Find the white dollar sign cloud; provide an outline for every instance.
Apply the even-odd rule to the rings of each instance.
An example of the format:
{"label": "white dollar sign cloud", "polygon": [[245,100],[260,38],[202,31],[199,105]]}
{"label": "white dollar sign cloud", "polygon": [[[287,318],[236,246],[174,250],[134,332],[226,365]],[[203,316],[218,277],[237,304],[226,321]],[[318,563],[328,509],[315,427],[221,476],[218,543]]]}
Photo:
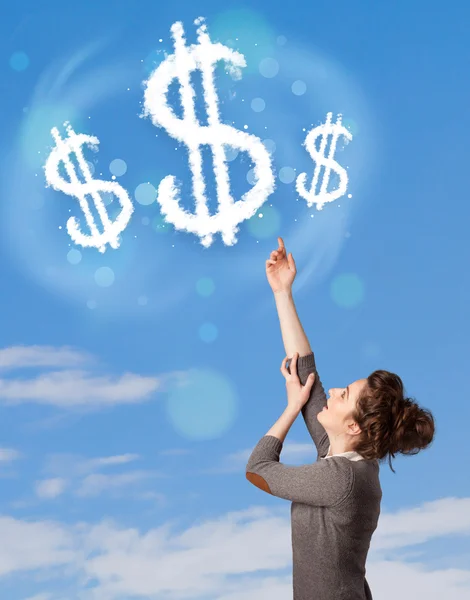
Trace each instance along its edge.
{"label": "white dollar sign cloud", "polygon": [[[247,65],[243,55],[219,43],[211,43],[203,18],[194,21],[198,28],[198,44],[186,46],[182,24],[178,21],[171,26],[175,51],[158,66],[147,81],[144,97],[144,116],[150,116],[154,125],[165,128],[169,135],[186,144],[189,150],[189,163],[193,180],[193,192],[195,199],[195,213],[190,213],[179,205],[179,193],[174,176],[170,175],[164,178],[159,185],[157,200],[166,219],[178,229],[194,233],[200,236],[202,246],[209,247],[212,243],[214,233],[220,232],[224,243],[232,246],[236,241],[237,225],[244,220],[251,218],[274,190],[274,177],[272,172],[270,155],[258,137],[236,129],[220,122],[217,96],[214,83],[214,67],[217,62],[223,60],[236,78],[241,76],[240,68]],[[236,202],[232,199],[224,145],[228,145],[248,153],[254,162],[255,185]],[[210,216],[205,195],[205,185],[202,167],[201,145],[209,145],[212,150],[218,202],[218,212]],[[196,119],[193,90],[190,80],[190,72],[201,70],[208,121],[208,126],[201,126]],[[180,83],[183,118],[178,118],[167,103],[166,95],[170,84],[176,78]]]}
{"label": "white dollar sign cloud", "polygon": [[[345,136],[348,141],[352,141],[352,135],[341,123],[341,115],[339,115],[335,124],[331,124],[332,113],[328,112],[325,123],[311,130],[307,135],[303,144],[316,164],[312,184],[309,191],[306,187],[307,173],[302,173],[297,177],[296,184],[297,193],[306,200],[309,207],[316,202],[317,208],[320,211],[325,203],[333,201],[341,196],[346,192],[348,180],[347,171],[336,162],[333,158],[336,148],[337,139],[341,135]],[[340,179],[338,188],[330,192],[327,191],[330,175],[332,170],[338,173]],[[316,190],[322,165],[325,167],[321,186],[318,196]],[[330,134],[332,138],[328,156],[325,156],[327,141]],[[321,135],[322,137],[319,150],[317,150],[315,143],[317,138]]]}
{"label": "white dollar sign cloud", "polygon": [[[99,143],[98,138],[84,134],[76,134],[70,125],[67,126],[68,137],[64,141],[60,136],[57,128],[52,128],[51,133],[56,143],[49,156],[44,167],[47,184],[68,195],[77,197],[91,235],[82,234],[78,220],[74,217],[70,217],[67,222],[67,231],[74,242],[85,247],[96,247],[101,252],[105,251],[107,242],[114,250],[119,247],[119,235],[126,227],[134,208],[132,203],[125,189],[116,182],[93,179],[88,165],[83,156],[82,149],[83,144],[96,148]],[[116,196],[122,206],[122,210],[114,221],[110,220],[102,198],[99,192],[107,192]],[[103,227],[103,232],[99,231],[88,204],[87,196],[92,197]],[[74,166],[69,157],[71,153],[75,153],[80,170],[85,180],[84,184],[78,179]],[[63,162],[70,181],[66,181],[59,173],[59,164]]]}

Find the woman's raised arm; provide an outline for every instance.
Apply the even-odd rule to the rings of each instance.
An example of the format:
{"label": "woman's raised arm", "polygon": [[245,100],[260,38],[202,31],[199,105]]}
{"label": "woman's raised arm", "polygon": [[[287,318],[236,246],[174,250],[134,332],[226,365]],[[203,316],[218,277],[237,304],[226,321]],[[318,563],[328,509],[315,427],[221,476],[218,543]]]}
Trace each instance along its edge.
{"label": "woman's raised arm", "polygon": [[274,294],[277,310],[280,322],[282,338],[284,343],[285,350],[285,354],[290,357],[296,352],[301,356],[310,353],[311,349],[297,313],[292,294],[292,286],[296,273],[295,263],[291,253],[287,256],[283,240],[279,236],[278,241],[279,245],[278,249],[271,252],[270,258],[266,262],[266,275],[271,288]]}
{"label": "woman's raised arm", "polygon": [[274,292],[274,296],[281,329],[281,333],[285,350],[285,355],[292,357],[295,352],[299,352],[299,356],[303,356],[312,352],[308,339],[305,333],[297,313],[291,289]]}
{"label": "woman's raised arm", "polygon": [[292,292],[292,286],[296,273],[295,263],[291,252],[287,257],[283,239],[278,237],[279,248],[271,253],[270,258],[266,262],[266,275],[274,295],[286,355],[291,358],[295,352],[299,353],[297,368],[300,381],[304,386],[310,373],[315,373],[316,377],[315,382],[310,393],[309,399],[302,409],[302,414],[308,430],[320,454],[325,450],[324,445],[328,445],[326,432],[323,427],[318,421],[317,416],[327,402],[323,386],[316,370],[314,357],[308,340],[297,313]]}

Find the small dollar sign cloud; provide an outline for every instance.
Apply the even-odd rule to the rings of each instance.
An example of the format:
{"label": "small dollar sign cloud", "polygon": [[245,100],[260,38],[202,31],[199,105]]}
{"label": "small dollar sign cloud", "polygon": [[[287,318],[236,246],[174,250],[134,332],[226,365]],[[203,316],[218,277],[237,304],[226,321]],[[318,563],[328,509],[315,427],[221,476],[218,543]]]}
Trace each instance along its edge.
{"label": "small dollar sign cloud", "polygon": [[[328,112],[325,123],[312,129],[307,135],[303,144],[316,164],[314,172],[312,184],[310,190],[306,189],[307,173],[302,173],[297,177],[296,184],[297,193],[306,200],[309,207],[316,202],[318,210],[322,209],[325,203],[333,201],[342,196],[346,192],[348,180],[347,171],[333,159],[336,149],[337,139],[342,134],[348,141],[352,141],[352,135],[341,123],[341,115],[338,116],[336,123],[331,123],[332,113]],[[336,172],[339,176],[339,184],[338,188],[329,192],[327,192],[331,171]],[[319,193],[315,194],[322,165],[325,168]],[[329,135],[333,135],[332,136],[328,157],[325,153]],[[316,141],[319,136],[322,136],[319,150],[317,150]]]}
{"label": "small dollar sign cloud", "polygon": [[[82,232],[78,220],[74,217],[70,217],[67,222],[67,230],[70,236],[75,243],[85,247],[96,247],[100,252],[104,252],[108,243],[114,250],[118,248],[120,243],[119,236],[127,225],[134,208],[132,203],[125,189],[116,182],[93,179],[88,165],[83,156],[82,147],[85,143],[95,149],[99,143],[98,138],[84,134],[76,134],[70,125],[66,123],[68,138],[62,139],[57,128],[52,128],[51,133],[56,143],[49,156],[44,167],[47,184],[68,195],[77,197],[90,233],[88,235]],[[122,210],[114,221],[110,220],[102,198],[99,192],[107,192],[116,196],[121,204]],[[99,231],[89,207],[87,196],[92,198],[102,224],[102,232]],[[69,158],[72,153],[76,154],[77,162],[85,182],[79,180],[73,164]],[[59,173],[59,166],[62,161],[70,181],[66,181]]]}
{"label": "small dollar sign cloud", "polygon": [[[186,144],[189,150],[189,165],[192,173],[193,193],[195,200],[195,213],[191,213],[180,206],[175,176],[169,175],[162,180],[159,186],[157,199],[164,217],[178,229],[194,233],[199,236],[204,247],[209,247],[213,241],[213,233],[221,232],[223,243],[230,245],[236,243],[237,225],[244,220],[251,218],[274,190],[274,180],[269,153],[258,137],[220,122],[217,96],[214,81],[214,69],[217,62],[223,60],[236,79],[241,76],[241,67],[246,66],[244,56],[220,43],[211,43],[203,18],[195,20],[197,27],[198,43],[187,47],[181,22],[174,23],[171,28],[174,44],[174,54],[169,56],[158,66],[145,83],[144,106],[144,116],[150,116],[154,125],[164,128],[174,138]],[[248,153],[254,163],[255,185],[235,203],[232,197],[224,144]],[[209,145],[212,151],[218,203],[218,212],[213,215],[209,214],[205,192],[201,150],[202,145]],[[207,126],[200,125],[196,118],[194,102],[194,91],[191,86],[190,73],[196,70],[201,71],[208,122]],[[178,118],[167,103],[167,94],[170,83],[176,79],[180,84],[183,119]]]}

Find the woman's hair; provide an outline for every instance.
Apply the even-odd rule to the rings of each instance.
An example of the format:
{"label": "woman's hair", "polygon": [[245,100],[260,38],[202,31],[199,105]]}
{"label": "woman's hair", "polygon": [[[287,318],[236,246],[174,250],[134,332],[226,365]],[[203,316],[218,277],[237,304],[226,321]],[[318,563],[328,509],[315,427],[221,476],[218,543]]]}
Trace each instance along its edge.
{"label": "woman's hair", "polygon": [[353,449],[365,459],[377,459],[381,461],[388,455],[390,468],[395,473],[390,460],[397,452],[408,455],[413,455],[430,445],[433,440],[435,431],[434,419],[431,412],[421,408],[410,398],[404,397],[404,387],[401,378],[393,373],[383,370],[376,370],[367,377],[367,383],[358,398],[356,408],[352,417],[361,429],[361,433],[355,437],[356,441]]}

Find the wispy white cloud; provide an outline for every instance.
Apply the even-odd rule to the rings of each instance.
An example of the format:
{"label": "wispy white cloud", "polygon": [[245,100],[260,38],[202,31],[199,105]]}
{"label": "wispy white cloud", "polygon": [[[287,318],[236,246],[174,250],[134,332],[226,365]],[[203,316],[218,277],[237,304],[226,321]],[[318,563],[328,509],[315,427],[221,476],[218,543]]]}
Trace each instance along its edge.
{"label": "wispy white cloud", "polygon": [[136,497],[145,500],[153,501],[154,500],[158,502],[159,506],[161,506],[168,503],[168,499],[165,494],[154,491],[145,491],[137,494],[136,493]]}
{"label": "wispy white cloud", "polygon": [[112,468],[131,463],[139,459],[140,455],[133,453],[128,453],[117,455],[88,458],[75,454],[65,453],[49,454],[45,460],[44,471],[50,475],[74,478],[90,474],[100,469],[108,468]]}
{"label": "wispy white cloud", "polygon": [[150,395],[158,389],[159,385],[158,379],[154,377],[147,377],[129,373],[119,376],[95,376],[83,371],[72,371],[68,370],[43,374],[28,380],[0,379],[0,397],[5,403],[10,405],[26,402],[33,402],[65,408],[76,407],[91,407],[138,403],[147,400]]}
{"label": "wispy white cloud", "polygon": [[[0,372],[34,367],[41,371],[29,377],[8,375],[0,378],[0,401],[5,405],[15,405],[23,403],[36,403],[65,408],[78,408],[86,410],[116,405],[141,403],[151,398],[154,392],[162,390],[168,380],[172,378],[178,381],[184,377],[184,372],[177,371],[156,376],[145,376],[128,372],[117,375],[106,373],[94,373],[99,365],[95,357],[71,347],[33,346],[16,346],[0,349]],[[92,366],[86,370],[82,367],[86,363]]]}
{"label": "wispy white cloud", "polygon": [[[291,548],[289,510],[284,506],[277,507],[256,506],[214,517],[177,531],[177,520],[143,532],[135,528],[122,528],[109,519],[93,525],[82,523],[71,526],[45,521],[23,521],[6,517],[0,517],[0,538],[6,541],[0,547],[0,575],[16,574],[26,582],[28,570],[32,581],[37,581],[37,575],[44,571],[54,582],[54,589],[59,586],[64,572],[70,577],[76,576],[76,588],[83,600],[116,600],[126,597],[156,598],[160,595],[184,596],[187,600],[213,597],[222,600],[253,600],[266,597],[282,600],[292,595],[291,568]],[[432,600],[466,600],[470,593],[470,568],[430,566],[426,562],[402,558],[405,552],[411,553],[414,545],[455,535],[470,536],[470,498],[447,498],[408,509],[382,515],[370,549],[367,567],[367,577],[375,597],[385,600],[395,600],[398,594],[403,600],[413,600],[417,597]],[[389,558],[392,550],[400,551],[400,560]],[[91,580],[96,584],[93,590],[84,586]],[[64,597],[58,592],[50,600],[57,600]],[[407,533],[404,538],[396,535],[397,530]],[[417,520],[420,524],[410,529],[409,525]],[[456,531],[455,522],[460,523],[460,531]],[[445,562],[451,565],[451,557]]]}
{"label": "wispy white cloud", "polygon": [[[201,474],[224,474],[243,473],[253,448],[247,448],[226,455],[222,457],[220,465],[197,470]],[[317,456],[316,449],[312,443],[298,443],[286,441],[282,453],[282,462],[289,464],[303,464],[315,461]]]}
{"label": "wispy white cloud", "polygon": [[101,471],[120,468],[141,458],[138,454],[127,453],[119,455],[88,458],[71,454],[57,454],[47,457],[43,472],[51,476],[36,483],[35,491],[38,498],[43,499],[51,499],[55,498],[67,490],[71,495],[83,497],[94,497],[104,494],[110,494],[114,496],[145,499],[163,501],[165,497],[163,493],[142,489],[141,484],[155,478],[163,478],[167,476],[160,472],[147,470],[134,470],[108,474]]}
{"label": "wispy white cloud", "polygon": [[57,568],[74,564],[77,568],[80,564],[80,554],[76,547],[77,541],[77,535],[75,531],[55,522],[47,521],[25,521],[6,516],[0,516],[0,536],[4,543],[0,544],[0,577],[15,573],[22,573],[39,569]]}
{"label": "wispy white cloud", "polygon": [[67,480],[60,478],[52,478],[35,482],[35,491],[37,496],[42,499],[52,499],[57,497],[61,495],[65,490],[67,486]]}
{"label": "wispy white cloud", "polygon": [[158,476],[156,473],[148,471],[130,471],[130,472],[115,474],[107,474],[97,473],[91,474],[83,478],[75,492],[79,496],[89,497],[99,495],[105,492],[114,494],[119,493],[129,494],[129,491],[133,491],[133,487],[129,487]]}
{"label": "wispy white cloud", "polygon": [[4,370],[31,367],[68,367],[81,365],[92,360],[91,356],[85,352],[66,347],[55,348],[50,346],[33,345],[33,346],[19,345],[0,349],[0,369]]}
{"label": "wispy white cloud", "polygon": [[0,463],[9,463],[17,459],[21,456],[20,452],[14,449],[8,448],[0,448]]}
{"label": "wispy white cloud", "polygon": [[405,547],[414,544],[420,544],[445,535],[464,536],[470,536],[470,498],[445,498],[430,502],[427,502],[417,508],[403,509],[394,514],[381,515],[381,529],[373,539],[374,550],[380,550]]}
{"label": "wispy white cloud", "polygon": [[86,461],[82,464],[82,468],[86,470],[92,470],[105,467],[127,464],[136,460],[140,458],[138,454],[129,454],[117,455],[113,456],[90,459]]}

